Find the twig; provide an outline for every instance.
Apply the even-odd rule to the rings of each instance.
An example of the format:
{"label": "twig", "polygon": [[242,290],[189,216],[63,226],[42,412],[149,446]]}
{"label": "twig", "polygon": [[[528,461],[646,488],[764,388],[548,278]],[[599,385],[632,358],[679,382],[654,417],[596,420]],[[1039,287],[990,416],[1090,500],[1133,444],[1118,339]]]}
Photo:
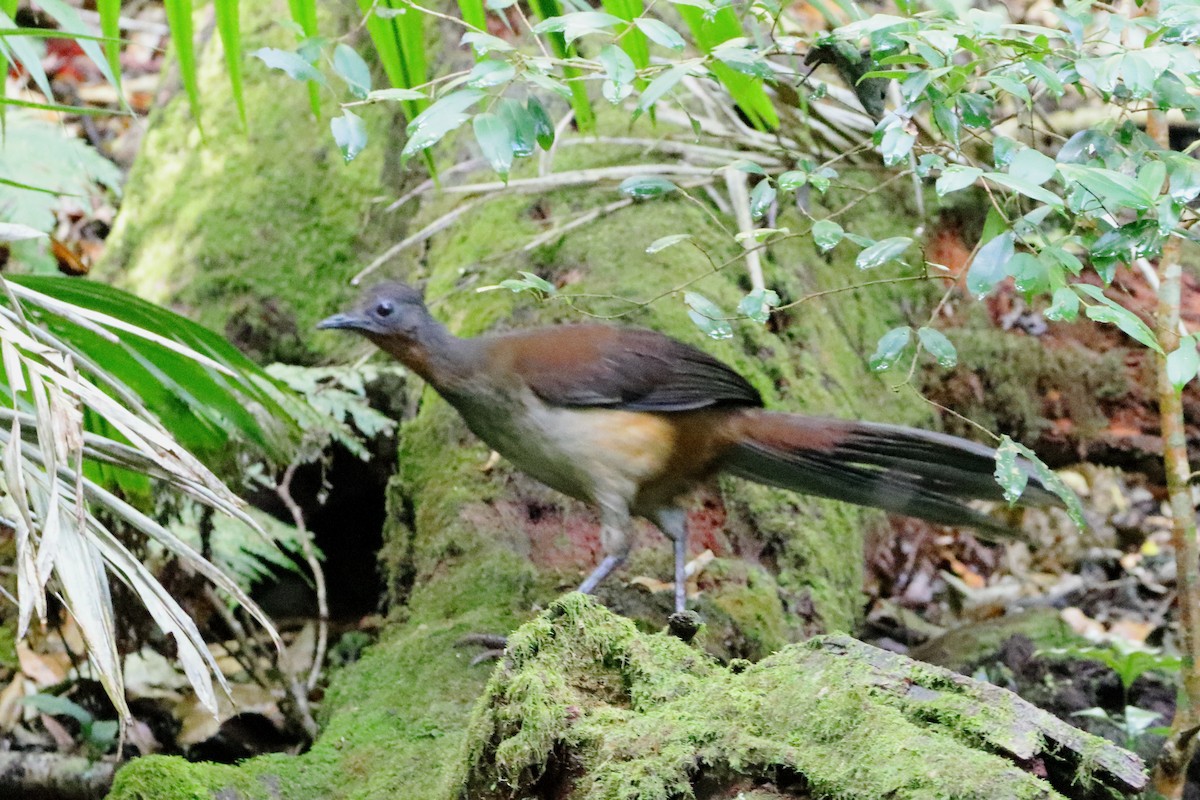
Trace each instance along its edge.
{"label": "twig", "polygon": [[[747,188],[748,176],[743,171],[733,167],[729,167],[724,170],[725,183],[728,190],[739,232],[743,234],[751,234],[754,229],[749,193]],[[753,292],[765,290],[765,285],[760,256],[758,249],[746,246],[753,240],[748,237],[740,242],[745,250],[745,259]]]}
{"label": "twig", "polygon": [[507,182],[497,181],[473,183],[444,187],[442,192],[453,194],[493,194],[504,191],[535,192],[577,185],[593,184],[606,180],[618,180],[641,175],[667,174],[684,175],[711,175],[712,169],[683,164],[660,163],[656,164],[633,165],[586,169],[551,174],[535,178],[514,179]]}
{"label": "twig", "polygon": [[[408,192],[386,207],[385,212],[394,212],[415,198],[435,188],[438,184],[431,178],[425,180],[415,188]],[[440,172],[439,177],[444,178],[457,173],[472,171],[486,164],[485,160],[481,158],[473,158],[456,164]]]}
{"label": "twig", "polygon": [[356,274],[351,280],[351,285],[357,285],[369,274],[397,255],[410,247],[423,242],[450,226],[457,219],[475,206],[479,201],[473,200],[459,205],[419,231],[391,247]]}
{"label": "twig", "polygon": [[303,512],[291,495],[290,487],[300,461],[294,460],[287,467],[281,480],[276,487],[276,493],[291,515],[298,534],[303,555],[313,577],[318,609],[318,634],[313,657],[313,661],[306,684],[309,691],[313,690],[317,685],[324,660],[328,637],[329,615],[326,582],[322,567],[313,547],[313,537],[305,525]]}
{"label": "twig", "polygon": [[568,222],[550,229],[534,238],[522,247],[523,252],[529,252],[538,248],[566,233],[634,203],[634,198],[625,198],[603,206],[599,207],[583,214]]}

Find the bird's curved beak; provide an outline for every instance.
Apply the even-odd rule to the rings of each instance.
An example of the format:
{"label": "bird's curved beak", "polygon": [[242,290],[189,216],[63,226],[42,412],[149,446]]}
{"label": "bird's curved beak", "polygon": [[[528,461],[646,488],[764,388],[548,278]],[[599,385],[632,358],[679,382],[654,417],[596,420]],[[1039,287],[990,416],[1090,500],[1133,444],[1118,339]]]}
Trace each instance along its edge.
{"label": "bird's curved beak", "polygon": [[339,313],[323,319],[315,326],[319,329],[338,329],[359,330],[363,329],[363,319],[354,313]]}

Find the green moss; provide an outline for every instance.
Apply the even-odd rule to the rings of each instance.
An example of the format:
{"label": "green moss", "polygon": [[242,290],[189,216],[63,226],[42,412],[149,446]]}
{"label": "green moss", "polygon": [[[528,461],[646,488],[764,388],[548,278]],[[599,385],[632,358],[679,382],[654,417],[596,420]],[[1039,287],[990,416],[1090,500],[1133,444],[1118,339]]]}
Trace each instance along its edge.
{"label": "green moss", "polygon": [[[125,189],[125,199],[97,273],[157,302],[177,306],[209,327],[223,331],[246,351],[263,360],[308,362],[325,347],[342,345],[342,339],[309,335],[315,322],[355,295],[346,281],[363,266],[362,257],[394,239],[402,224],[401,215],[371,214],[373,199],[382,194],[385,147],[376,143],[347,166],[329,135],[328,117],[339,113],[330,93],[325,93],[321,120],[313,119],[305,86],[247,57],[245,96],[249,129],[241,129],[217,37],[213,36],[201,59],[203,135],[197,127],[182,91],[154,114]],[[279,22],[289,18],[286,2],[241,4],[244,53],[265,46],[292,48],[295,39]],[[393,120],[383,105],[363,109],[374,143],[385,138]],[[322,6],[331,17],[334,6]]]}
{"label": "green moss", "polygon": [[880,680],[868,658],[843,657],[823,639],[792,647],[741,671],[727,670],[667,634],[640,634],[629,620],[617,617],[582,595],[567,595],[514,634],[506,662],[495,672],[473,717],[460,762],[447,781],[450,796],[480,800],[551,795],[573,800],[691,798],[699,784],[708,796],[725,796],[720,789],[753,780],[806,787],[806,794],[844,798],[1058,798],[1050,786],[1001,758],[980,750],[991,740],[990,728],[1009,729],[1008,711],[971,705],[942,674],[916,666],[896,681],[938,692],[938,702],[906,701],[874,688]]}
{"label": "green moss", "polygon": [[[981,318],[985,315],[981,306],[968,315],[967,325],[948,332],[959,352],[959,366],[948,375],[943,369],[925,373],[925,391],[932,399],[949,406],[990,430],[1003,430],[1017,439],[1032,442],[1054,425],[1047,415],[1047,405],[1054,418],[1070,420],[1079,438],[1088,439],[1109,425],[1102,404],[1139,391],[1130,381],[1125,348],[1091,349],[1076,341],[1047,343],[1036,337],[998,330]],[[969,435],[967,424],[951,418],[947,424],[952,432]]]}

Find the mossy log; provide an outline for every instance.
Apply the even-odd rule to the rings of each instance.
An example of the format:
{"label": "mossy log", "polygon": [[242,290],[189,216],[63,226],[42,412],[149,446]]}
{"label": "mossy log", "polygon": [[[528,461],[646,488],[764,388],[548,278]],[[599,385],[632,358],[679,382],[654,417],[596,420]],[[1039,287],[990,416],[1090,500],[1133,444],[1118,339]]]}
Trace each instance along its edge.
{"label": "mossy log", "polygon": [[[599,599],[629,622],[576,597],[555,601],[595,564],[599,548],[596,515],[490,458],[448,405],[414,381],[400,444],[382,556],[392,614],[380,643],[334,677],[323,701],[320,737],[302,756],[270,755],[227,767],[152,756],[120,769],[111,796],[116,800],[279,798],[449,798],[499,792],[550,764],[557,743],[579,733],[570,714],[527,721],[525,742],[502,748],[489,727],[499,694],[539,680],[582,695],[597,743],[604,720],[630,759],[565,764],[573,786],[644,786],[612,797],[663,798],[705,794],[709,779],[746,781],[746,797],[790,796],[789,775],[818,795],[942,797],[931,787],[1022,786],[1023,796],[1053,796],[1053,786],[1002,757],[963,707],[933,719],[879,684],[879,677],[844,638],[779,649],[813,634],[853,629],[861,608],[862,538],[882,518],[874,512],[742,483],[725,483],[722,496],[699,497],[690,516],[696,549],[716,552],[689,601],[706,621],[701,651],[657,634],[671,608],[671,597],[629,577],[666,578],[671,547],[647,526],[628,567],[602,588]],[[251,140],[236,128],[218,51],[205,53],[204,106],[228,116],[206,124],[206,140],[195,139],[182,97],[158,113],[130,185],[103,272],[230,332],[262,330],[267,338],[240,341],[261,356],[304,358],[358,345],[308,330],[309,323],[343,306],[352,293],[343,280],[382,249],[450,211],[452,199],[434,195],[391,215],[379,213],[376,199],[400,191],[388,175],[399,132],[372,116],[372,146],[347,168],[339,164],[325,126],[307,117],[305,87],[259,73],[250,77]],[[701,205],[676,195],[621,208],[529,252],[524,246],[548,228],[610,205],[616,185],[487,197],[418,249],[384,265],[378,276],[423,281],[434,312],[458,334],[601,315],[658,329],[702,347],[745,373],[773,407],[928,426],[929,406],[893,392],[866,367],[866,357],[885,330],[910,321],[914,284],[880,284],[814,301],[774,316],[771,326],[739,322],[728,340],[707,340],[690,321],[680,296],[685,286],[732,310],[749,288],[737,250]],[[697,726],[671,723],[678,760],[654,787],[639,769],[662,766],[652,717],[638,721],[630,708],[597,702],[624,692],[619,666],[594,657],[596,646],[647,650],[663,669],[643,676]],[[862,280],[847,247],[826,254],[795,237],[772,248],[765,265],[771,285],[787,303]],[[849,177],[860,188],[813,199],[832,210],[858,199],[853,228],[877,239],[913,233],[912,200],[867,174]],[[453,644],[469,632],[510,632],[552,602],[557,610],[526,627],[486,693],[489,670]],[[556,151],[553,170],[637,163],[643,151],[585,140]],[[285,18],[284,4],[242,3],[243,29],[253,45],[273,42],[268,20]],[[485,288],[531,270],[560,288],[552,300]],[[539,660],[536,673],[520,667],[547,634],[580,657],[569,664]],[[716,270],[694,246],[676,246],[648,256],[646,246],[662,236],[683,231],[727,269]],[[650,139],[662,134],[645,119],[632,128],[601,117],[601,128]],[[805,217],[784,207],[775,224],[803,230]],[[937,679],[938,692],[966,698],[949,678]],[[570,620],[586,621],[569,642],[562,627]],[[1108,780],[1088,761],[1075,772]],[[286,143],[286,152],[260,145],[263,140]]]}
{"label": "mossy log", "polygon": [[783,649],[758,663],[722,666],[667,633],[646,634],[582,595],[570,594],[514,634],[471,724],[456,797],[475,800],[545,797],[579,800],[606,798],[726,798],[748,789],[766,789],[781,796],[861,798],[1049,798],[1140,791],[1147,781],[1138,757],[1082,732],[1000,688],[872,647],[842,635],[820,636]]}

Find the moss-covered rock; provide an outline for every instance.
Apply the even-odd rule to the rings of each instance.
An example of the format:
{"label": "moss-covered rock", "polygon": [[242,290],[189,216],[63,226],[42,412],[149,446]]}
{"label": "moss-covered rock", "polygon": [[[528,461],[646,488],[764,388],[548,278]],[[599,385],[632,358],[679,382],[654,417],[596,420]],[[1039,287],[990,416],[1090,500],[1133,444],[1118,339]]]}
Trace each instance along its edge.
{"label": "moss-covered rock", "polygon": [[[450,795],[465,800],[553,797],[565,800],[730,797],[731,787],[767,784],[790,795],[853,798],[1055,798],[1064,787],[1105,784],[1127,790],[1145,784],[1138,760],[1100,739],[1086,735],[998,689],[840,637],[821,637],[787,648],[757,664],[723,667],[668,634],[645,634],[580,594],[565,596],[512,636],[504,663],[495,671],[469,729],[464,756],[449,780]],[[1039,777],[1008,760],[1047,760],[1056,759]]]}

